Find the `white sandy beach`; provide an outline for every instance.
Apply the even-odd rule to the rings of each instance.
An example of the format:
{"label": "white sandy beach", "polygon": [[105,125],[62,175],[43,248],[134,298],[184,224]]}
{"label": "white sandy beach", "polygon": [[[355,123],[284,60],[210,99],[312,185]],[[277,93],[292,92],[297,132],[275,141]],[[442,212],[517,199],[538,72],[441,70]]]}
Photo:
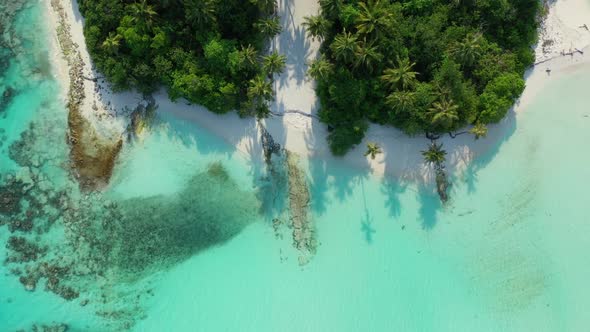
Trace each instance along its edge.
{"label": "white sandy beach", "polygon": [[582,0],[548,0],[546,7],[548,11],[543,23],[539,30],[539,40],[535,48],[536,60],[541,61],[559,56],[564,52],[574,51],[577,49],[581,50],[590,44],[590,15],[590,2]]}
{"label": "white sandy beach", "polygon": [[[279,12],[284,31],[273,41],[272,46],[287,56],[287,67],[284,73],[275,79],[276,100],[271,107],[273,113],[282,114],[264,120],[265,125],[276,141],[289,150],[307,157],[321,158],[327,162],[333,161],[352,165],[380,176],[394,176],[406,180],[431,181],[431,172],[423,163],[420,151],[425,149],[429,142],[425,137],[410,138],[395,128],[377,125],[371,125],[363,142],[342,158],[332,157],[326,141],[327,131],[326,126],[313,117],[289,112],[294,110],[311,115],[317,114],[318,102],[313,89],[313,83],[306,76],[307,63],[318,56],[319,42],[308,39],[301,24],[305,16],[316,14],[319,6],[316,0],[279,0]],[[547,18],[540,32],[540,40],[535,49],[538,61],[557,57],[537,66],[528,73],[525,92],[512,112],[500,123],[489,128],[488,137],[475,141],[471,135],[461,135],[454,139],[446,136],[441,139],[448,153],[447,168],[452,172],[463,169],[476,157],[485,154],[515,128],[519,112],[547,81],[558,75],[567,73],[588,62],[589,57],[584,55],[560,56],[561,50],[584,49],[590,42],[590,31],[579,27],[590,22],[590,3],[586,0],[558,0],[549,2]],[[222,115],[214,114],[199,106],[192,106],[182,100],[171,102],[164,91],[155,95],[159,112],[172,114],[179,118],[198,124],[236,146],[237,150],[255,159],[262,159],[259,131],[255,119],[241,119],[234,113]],[[135,107],[142,99],[138,93],[111,93],[105,83],[98,90],[93,81],[84,81],[87,98],[85,114],[107,124],[99,125],[123,130],[126,120],[117,119],[116,112],[126,107]],[[73,40],[80,46],[79,50],[86,65],[85,77],[101,77],[88,66],[91,62],[83,38],[83,20],[78,10],[76,1],[58,0],[66,10]],[[367,142],[376,142],[384,151],[374,160],[369,160],[364,154]],[[60,60],[56,48],[54,57],[58,78],[67,80],[67,64]],[[49,7],[51,28],[54,29],[58,20],[56,13]],[[552,40],[551,47],[546,43],[543,51],[543,40]],[[97,103],[98,111],[92,108],[93,103]],[[546,73],[546,69],[551,69],[551,74]]]}

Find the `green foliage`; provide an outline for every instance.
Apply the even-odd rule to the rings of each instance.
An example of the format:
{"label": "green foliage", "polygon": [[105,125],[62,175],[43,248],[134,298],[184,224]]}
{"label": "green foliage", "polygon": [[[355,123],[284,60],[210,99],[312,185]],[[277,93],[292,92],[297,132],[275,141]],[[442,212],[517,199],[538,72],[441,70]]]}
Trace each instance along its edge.
{"label": "green foliage", "polygon": [[368,124],[363,121],[356,122],[345,124],[334,128],[328,135],[328,143],[333,154],[337,156],[343,156],[355,145],[359,144],[364,136],[366,131],[368,128]]}
{"label": "green foliage", "polygon": [[328,119],[328,123],[349,122],[356,120],[360,118],[361,111],[364,106],[362,103],[365,98],[367,93],[366,82],[355,78],[352,73],[348,70],[342,68],[331,76],[330,84],[327,90],[327,97],[331,107],[322,108],[321,113]]}
{"label": "green foliage", "polygon": [[383,82],[387,84],[395,90],[406,90],[410,88],[417,82],[416,77],[418,73],[412,70],[415,64],[410,62],[408,58],[401,60],[398,58],[396,68],[389,68],[385,69],[381,78]]}
{"label": "green foliage", "polygon": [[452,123],[452,125],[436,129],[430,128],[432,132],[443,132],[455,130],[467,123],[471,123],[476,119],[477,113],[477,95],[475,89],[470,81],[466,80],[463,73],[460,69],[460,65],[447,58],[442,61],[441,67],[434,73],[434,82],[441,92],[440,99],[448,99],[457,105],[458,109],[458,119]]}
{"label": "green foliage", "polygon": [[314,39],[323,39],[325,35],[326,35],[330,28],[330,22],[325,18],[320,15],[315,15],[317,16],[313,16],[305,17],[304,20],[303,25],[306,29],[308,34]]}
{"label": "green foliage", "polygon": [[85,36],[94,63],[116,90],[133,88],[146,93],[152,92],[160,86],[165,86],[172,98],[185,98],[191,102],[202,104],[212,111],[223,113],[244,105],[250,107],[242,113],[248,113],[254,108],[267,108],[268,94],[250,100],[251,81],[265,75],[264,69],[280,72],[282,57],[276,56],[273,63],[264,68],[260,55],[267,39],[280,32],[279,18],[274,15],[275,0],[86,0],[79,0],[80,9],[85,18]]}
{"label": "green foliage", "polygon": [[309,75],[316,80],[316,88],[321,104],[320,119],[334,129],[330,134],[330,144],[335,153],[342,154],[362,139],[363,130],[353,130],[367,120],[400,128],[409,135],[452,132],[469,125],[473,125],[471,132],[478,138],[486,135],[486,124],[501,120],[525,87],[522,78],[525,69],[533,60],[530,46],[535,42],[539,4],[537,0],[354,0],[320,0],[320,14],[306,18],[307,34],[323,41],[320,58],[310,64]]}
{"label": "green foliage", "polygon": [[190,24],[194,29],[201,30],[216,23],[217,22],[216,11],[216,4],[214,0],[184,0],[183,3],[185,10],[185,18],[186,22]]}
{"label": "green foliage", "polygon": [[357,49],[358,37],[351,33],[345,30],[339,34],[335,37],[333,43],[329,46],[336,60],[340,61],[340,62],[349,64],[353,61]]}
{"label": "green foliage", "polygon": [[314,61],[309,64],[308,75],[316,80],[320,79],[324,79],[333,74],[334,67],[332,63],[331,63],[322,56],[322,57]]}
{"label": "green foliage", "polygon": [[440,168],[446,160],[446,156],[447,152],[442,148],[442,143],[437,145],[434,141],[429,145],[429,149],[421,152],[423,156],[426,163],[435,165],[435,166]]}
{"label": "green foliage", "polygon": [[440,101],[434,102],[429,110],[428,116],[430,119],[432,126],[436,128],[441,128],[442,131],[447,131],[454,127],[455,123],[459,120],[459,116],[457,111],[458,107],[452,100],[448,100],[444,98]]}
{"label": "green foliage", "polygon": [[236,50],[235,43],[228,40],[213,39],[203,46],[204,59],[207,67],[209,68],[211,73],[218,75],[224,73],[226,73],[229,69],[227,65],[229,58],[230,53]]}
{"label": "green foliage", "polygon": [[479,32],[468,34],[464,39],[460,41],[456,41],[454,45],[451,50],[451,54],[454,56],[455,60],[463,66],[467,68],[471,68],[479,59],[482,55],[483,51],[482,46],[483,35]]}
{"label": "green foliage", "polygon": [[285,67],[286,63],[286,56],[279,54],[275,51],[268,55],[263,57],[262,61],[263,71],[265,73],[272,78],[272,75],[282,73]]}
{"label": "green foliage", "polygon": [[357,45],[355,55],[354,67],[358,69],[360,68],[372,72],[379,64],[383,58],[383,55],[379,51],[377,46],[372,42],[368,42],[365,40]]}
{"label": "green foliage", "polygon": [[469,133],[473,134],[476,140],[487,135],[488,130],[486,125],[482,123],[476,123],[469,131]]}
{"label": "green foliage", "polygon": [[370,156],[373,161],[376,157],[376,155],[382,153],[382,151],[380,147],[375,143],[374,142],[370,142],[368,143],[367,144],[367,150],[364,155],[366,158],[366,156]]}
{"label": "green foliage", "polygon": [[[349,29],[354,28],[354,25],[360,15],[360,13],[356,6],[352,5],[353,4],[350,4],[343,6],[341,11],[339,15],[339,19],[344,28]],[[331,23],[326,18],[326,22]]]}
{"label": "green foliage", "polygon": [[513,104],[515,99],[521,94],[525,86],[524,80],[518,74],[512,73],[506,73],[497,77],[488,84],[480,97],[480,105],[481,109],[478,120],[485,124],[499,122],[506,114]]}
{"label": "green foliage", "polygon": [[259,20],[255,25],[255,27],[259,30],[262,35],[268,38],[272,37],[280,33],[282,29],[280,23],[280,22],[278,17],[273,17],[269,18],[264,18]]}
{"label": "green foliage", "polygon": [[266,102],[272,100],[273,96],[273,92],[272,88],[271,83],[266,80],[262,75],[260,75],[249,81],[247,93],[248,99],[243,108],[247,109],[250,114],[254,114],[260,117],[266,116],[270,111]]}
{"label": "green foliage", "polygon": [[356,19],[356,28],[359,35],[364,37],[371,36],[378,38],[384,34],[389,33],[394,23],[392,12],[388,10],[387,5],[388,1],[374,0],[370,0],[367,2],[358,2],[359,13]]}
{"label": "green foliage", "polygon": [[487,47],[486,52],[479,60],[476,69],[473,73],[474,79],[478,85],[484,87],[493,79],[506,72],[516,72],[522,75],[525,68],[523,64],[519,62],[518,58],[513,52],[504,51],[496,44],[492,43]]}

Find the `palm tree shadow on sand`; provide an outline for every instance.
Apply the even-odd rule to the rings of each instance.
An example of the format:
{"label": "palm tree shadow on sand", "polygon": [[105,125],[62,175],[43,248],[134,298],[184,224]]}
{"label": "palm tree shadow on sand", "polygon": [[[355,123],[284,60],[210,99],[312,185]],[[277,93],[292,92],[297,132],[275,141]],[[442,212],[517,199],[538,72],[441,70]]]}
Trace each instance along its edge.
{"label": "palm tree shadow on sand", "polygon": [[[510,139],[515,132],[517,127],[515,111],[510,110],[504,119],[498,124],[490,127],[488,137],[482,139],[492,140],[491,146],[490,150],[474,159],[467,167],[464,172],[462,177],[467,185],[468,191],[471,195],[476,192],[478,172],[483,169],[493,160],[500,150],[503,144]],[[457,181],[457,179],[453,179],[453,181]]]}
{"label": "palm tree shadow on sand", "polygon": [[361,230],[364,234],[365,239],[368,244],[372,244],[373,240],[373,234],[377,232],[372,225],[374,218],[370,215],[369,210],[367,206],[367,200],[365,191],[364,182],[362,178],[359,179],[363,197],[364,211],[363,219],[362,217],[361,222]]}
{"label": "palm tree shadow on sand", "polygon": [[[442,204],[436,192],[434,184],[415,175],[425,175],[416,170],[421,165],[422,161],[412,164],[403,165],[412,173],[409,181],[398,177],[387,177],[382,180],[381,190],[387,197],[386,205],[392,218],[399,218],[401,207],[398,197],[406,191],[409,184],[413,182],[417,184],[417,200],[420,205],[418,213],[422,227],[426,230],[434,228],[445,208],[453,205],[453,197],[457,192],[457,188],[464,183],[471,194],[476,192],[478,172],[486,167],[496,156],[505,142],[516,132],[516,113],[512,109],[500,123],[489,126],[488,136],[477,141],[467,134],[454,139],[445,134],[440,140],[443,144],[443,148],[450,152],[447,161],[447,169],[450,174],[451,184],[449,191],[450,201],[446,204]],[[385,173],[391,173],[387,168],[399,161],[395,153],[385,154]],[[463,156],[463,151],[466,147],[482,153],[472,158]],[[424,150],[430,142],[424,138]],[[433,176],[425,176],[429,179]],[[461,164],[466,165],[461,168]]]}
{"label": "palm tree shadow on sand", "polygon": [[291,84],[301,85],[305,81],[308,65],[307,66],[308,59],[311,53],[311,44],[304,29],[300,26],[295,24],[295,19],[292,13],[293,4],[293,0],[283,0],[281,6],[281,24],[284,30],[277,38],[275,42],[280,53],[286,55],[286,72],[279,76],[278,83],[280,89]]}

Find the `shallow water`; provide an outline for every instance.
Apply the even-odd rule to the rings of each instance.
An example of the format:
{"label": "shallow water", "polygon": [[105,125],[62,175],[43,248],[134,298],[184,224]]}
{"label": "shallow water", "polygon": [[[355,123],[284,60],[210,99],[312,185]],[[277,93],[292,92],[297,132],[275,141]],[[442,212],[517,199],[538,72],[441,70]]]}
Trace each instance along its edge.
{"label": "shallow water", "polygon": [[310,186],[312,216],[319,245],[316,254],[307,265],[299,266],[297,251],[293,248],[290,229],[283,227],[274,232],[272,218],[286,219],[284,183],[273,183],[265,169],[206,131],[162,114],[144,137],[125,145],[108,188],[99,194],[82,195],[68,172],[64,102],[58,98],[59,86],[38,59],[47,54],[46,32],[30,33],[31,27],[42,28],[41,6],[33,0],[30,5],[11,19],[20,39],[28,38],[1,76],[1,89],[12,85],[15,97],[0,110],[0,128],[4,129],[0,155],[2,178],[15,173],[18,179],[38,175],[31,194],[25,195],[23,210],[34,210],[32,233],[14,229],[14,216],[2,217],[0,255],[3,260],[15,253],[4,245],[10,236],[22,236],[49,248],[40,261],[64,264],[76,272],[62,275],[59,283],[79,291],[79,297],[68,301],[44,289],[48,277],[41,277],[34,292],[26,291],[11,269],[20,268],[23,276],[31,262],[6,263],[0,267],[0,330],[12,331],[55,322],[68,324],[72,331],[134,330],[139,331],[444,331],[582,331],[590,322],[585,309],[590,303],[590,291],[586,285],[590,272],[586,251],[590,246],[586,186],[590,181],[589,156],[584,144],[590,140],[590,114],[586,105],[586,87],[590,82],[590,67],[570,75],[547,79],[547,86],[521,113],[506,122],[506,135],[489,154],[476,160],[464,174],[455,176],[449,206],[441,206],[433,188],[391,179],[377,179],[364,172],[314,158],[304,163]]}

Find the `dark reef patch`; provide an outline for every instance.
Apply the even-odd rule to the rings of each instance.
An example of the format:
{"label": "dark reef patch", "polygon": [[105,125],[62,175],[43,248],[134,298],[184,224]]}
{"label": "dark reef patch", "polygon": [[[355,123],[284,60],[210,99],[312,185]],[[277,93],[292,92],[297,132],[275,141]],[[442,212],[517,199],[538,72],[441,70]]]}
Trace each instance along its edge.
{"label": "dark reef patch", "polygon": [[11,236],[8,240],[8,242],[6,246],[10,251],[13,254],[7,257],[7,262],[28,262],[36,260],[44,255],[47,251],[47,247],[42,247],[35,243],[23,237]]}
{"label": "dark reef patch", "polygon": [[[16,94],[16,93],[15,89],[9,86],[10,87],[6,87],[2,92],[0,89],[0,113],[2,113],[12,101]],[[0,73],[2,70],[2,61],[0,61]]]}
{"label": "dark reef patch", "polygon": [[[217,163],[211,165],[208,171],[197,174],[187,181],[185,189],[174,195],[131,199],[114,202],[100,201],[101,210],[96,208],[96,201],[90,200],[91,204],[84,203],[79,210],[73,210],[64,220],[71,232],[80,235],[72,240],[72,246],[78,248],[88,247],[86,260],[101,267],[97,272],[105,269],[118,270],[119,274],[132,278],[150,271],[163,269],[181,261],[208,247],[225,242],[240,232],[243,228],[256,219],[258,204],[254,193],[243,192],[231,179],[221,164]],[[94,239],[89,244],[87,239]]]}
{"label": "dark reef patch", "polygon": [[68,136],[71,147],[71,159],[72,165],[81,188],[85,190],[93,190],[101,187],[107,184],[112,174],[116,159],[123,145],[123,139],[120,137],[115,139],[111,138],[106,138],[96,132],[93,126],[80,112],[71,105],[68,117],[69,132]]}
{"label": "dark reef patch", "polygon": [[[36,324],[31,327],[30,331],[35,332],[65,332],[70,331],[69,327],[67,324],[63,323],[56,323],[54,322],[50,324]],[[17,332],[25,332],[27,331],[23,329],[21,330],[17,330]]]}
{"label": "dark reef patch", "polygon": [[248,224],[255,220],[257,204],[254,196],[243,192],[229,178],[226,174],[217,172],[213,176],[209,172],[196,175],[189,180],[185,190],[172,197],[156,197],[123,201],[120,206],[123,218],[120,224],[119,235],[122,240],[115,250],[117,255],[114,260],[119,267],[131,271],[141,271],[149,267],[161,267],[170,265],[187,258],[201,250],[211,246],[225,242],[237,234]]}
{"label": "dark reef patch", "polygon": [[0,214],[5,215],[15,215],[21,212],[22,208],[20,204],[20,200],[24,195],[25,191],[23,182],[10,177],[7,182],[1,185],[0,186]]}
{"label": "dark reef patch", "polygon": [[[5,174],[0,180],[0,226],[5,225],[12,234],[6,243],[7,253],[4,263],[9,271],[17,277],[25,289],[32,291],[40,289],[54,293],[67,300],[82,298],[81,302],[92,307],[98,315],[110,322],[112,329],[125,329],[133,326],[135,320],[144,315],[141,300],[148,294],[145,290],[155,272],[167,269],[209,247],[221,244],[229,240],[258,218],[260,205],[256,192],[243,191],[232,179],[221,162],[212,163],[207,169],[199,172],[186,181],[184,189],[175,194],[127,199],[114,198],[100,191],[84,192],[69,174],[67,146],[54,131],[65,127],[64,122],[60,126],[46,119],[40,119],[30,125],[10,147],[9,155],[21,168],[13,174]],[[64,148],[46,149],[47,144],[61,144]],[[45,140],[49,135],[55,142]]]}

